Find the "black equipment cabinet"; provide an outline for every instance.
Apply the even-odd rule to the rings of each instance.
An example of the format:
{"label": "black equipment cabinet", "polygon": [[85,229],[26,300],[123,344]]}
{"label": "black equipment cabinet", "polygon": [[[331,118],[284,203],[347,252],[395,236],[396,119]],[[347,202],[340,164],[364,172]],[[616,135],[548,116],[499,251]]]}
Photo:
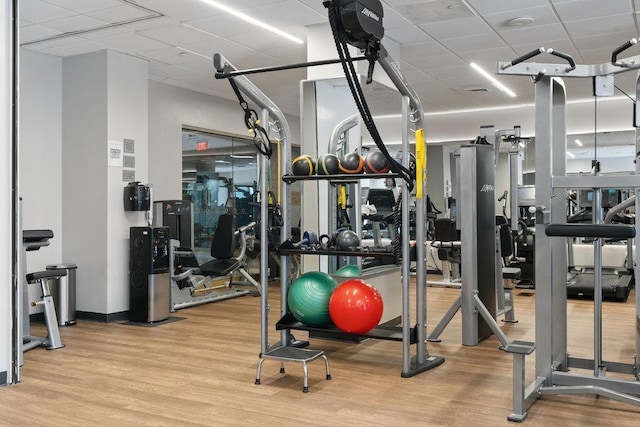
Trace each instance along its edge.
{"label": "black equipment cabinet", "polygon": [[170,310],[170,273],[169,250],[169,227],[130,227],[129,296],[130,294],[130,302],[129,316],[131,321],[149,323],[168,319]]}

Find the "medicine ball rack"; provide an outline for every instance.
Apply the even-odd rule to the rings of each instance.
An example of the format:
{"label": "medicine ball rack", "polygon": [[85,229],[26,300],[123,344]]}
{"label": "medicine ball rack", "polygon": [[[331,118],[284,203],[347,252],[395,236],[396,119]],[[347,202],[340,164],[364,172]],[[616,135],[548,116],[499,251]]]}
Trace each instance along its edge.
{"label": "medicine ball rack", "polygon": [[[371,337],[397,340],[402,342],[402,377],[407,378],[441,365],[444,361],[443,357],[429,355],[427,350],[426,329],[426,262],[417,262],[415,312],[417,317],[415,327],[410,327],[410,244],[408,239],[402,239],[402,304],[401,327],[392,333],[376,331]],[[402,164],[409,165],[409,128],[410,118],[416,129],[416,156],[418,168],[415,181],[402,180],[402,235],[409,235],[410,214],[409,209],[409,189],[416,185],[416,215],[421,218],[426,216],[426,144],[423,131],[424,110],[417,94],[401,73],[399,65],[390,57],[384,46],[379,43],[375,59],[369,57],[371,68],[373,62],[378,62],[402,96]],[[268,131],[276,132],[283,148],[280,152],[279,164],[290,165],[292,139],[286,118],[280,109],[240,71],[220,54],[216,53],[213,58],[217,79],[229,79],[244,111],[246,125],[254,130],[254,137],[262,140],[263,147],[270,147]],[[269,304],[268,300],[267,245],[262,245],[260,254],[261,298],[261,352],[256,383],[260,384],[260,368],[264,359],[272,359],[281,362],[281,373],[285,372],[283,362],[298,362],[303,364],[306,383],[306,362],[317,359],[324,355],[322,351],[305,349],[309,342],[296,340],[291,333],[292,328],[303,329],[301,325],[291,322],[279,323],[280,341],[269,345],[268,334],[269,324],[268,320]],[[283,221],[281,236],[281,243],[291,238],[291,223],[290,216],[291,192],[288,184],[281,187],[280,201]],[[418,222],[416,229],[416,252],[418,260],[426,260],[426,232],[424,223]],[[280,279],[281,290],[280,319],[287,319],[287,293],[292,279],[283,273]],[[267,194],[268,151],[261,152],[259,168],[261,194]],[[365,175],[346,175],[338,177],[328,176],[308,176],[303,179],[314,180],[342,179],[350,181],[375,177],[375,174]],[[257,114],[249,108],[239,93],[243,94],[263,110],[259,121],[270,129],[258,128],[256,121]],[[289,271],[290,260],[288,254],[280,253],[281,271]],[[268,218],[268,200],[263,196],[260,207],[261,218]],[[260,222],[260,240],[267,242],[267,226],[265,221]],[[286,175],[282,179],[286,183],[299,179]],[[279,71],[301,66],[295,63],[292,67],[282,66]],[[415,344],[415,355],[411,354],[411,344]],[[380,179],[393,175],[379,174]],[[250,74],[262,71],[253,69]],[[363,256],[364,251],[353,255]]]}

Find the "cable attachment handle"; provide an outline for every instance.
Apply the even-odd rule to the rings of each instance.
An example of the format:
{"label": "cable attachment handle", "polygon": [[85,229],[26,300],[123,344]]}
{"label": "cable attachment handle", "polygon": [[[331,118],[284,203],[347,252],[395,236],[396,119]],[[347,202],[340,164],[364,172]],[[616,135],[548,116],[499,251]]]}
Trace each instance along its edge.
{"label": "cable attachment handle", "polygon": [[538,55],[545,52],[545,47],[541,47],[539,48],[531,51],[513,60],[508,63],[502,65],[501,68],[503,70],[518,64],[529,59]]}
{"label": "cable attachment handle", "polygon": [[618,62],[618,55],[624,51],[631,47],[639,41],[635,38],[632,38],[617,48],[612,52],[612,56],[611,60],[612,64],[621,67],[629,67],[629,65],[623,62]]}
{"label": "cable attachment handle", "polygon": [[567,72],[572,71],[576,68],[576,64],[573,58],[568,54],[549,48],[546,52],[551,55],[553,55],[566,60],[569,64],[570,66],[564,71]]}

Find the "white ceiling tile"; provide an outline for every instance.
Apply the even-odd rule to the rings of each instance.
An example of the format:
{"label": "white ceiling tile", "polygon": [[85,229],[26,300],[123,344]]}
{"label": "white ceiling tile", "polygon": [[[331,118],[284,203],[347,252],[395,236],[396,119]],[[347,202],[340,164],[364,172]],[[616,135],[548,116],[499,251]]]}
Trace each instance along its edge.
{"label": "white ceiling tile", "polygon": [[93,12],[103,9],[121,6],[123,3],[116,0],[44,0],[48,3],[82,14]]}
{"label": "white ceiling tile", "polygon": [[[268,24],[277,27],[301,26],[327,22],[327,18],[304,5],[292,0],[288,0],[264,6],[250,9],[247,13],[250,17],[258,18]],[[238,18],[221,15],[189,22],[189,24],[214,34],[224,37],[253,32],[253,28],[242,21]]]}
{"label": "white ceiling tile", "polygon": [[405,78],[413,84],[415,82],[419,82],[432,81],[433,79],[421,69],[412,65],[404,60],[400,60],[400,68]]}
{"label": "white ceiling tile", "polygon": [[44,39],[61,34],[61,31],[57,30],[38,24],[28,26],[20,28],[20,43],[22,44],[29,43],[35,41]]}
{"label": "white ceiling tile", "polygon": [[199,0],[182,0],[178,1],[174,0],[149,0],[143,4],[143,6],[152,10],[159,12],[179,21],[186,21],[196,19],[201,19],[205,17],[223,14],[223,12]]}
{"label": "white ceiling tile", "polygon": [[441,40],[442,44],[453,52],[468,52],[481,49],[498,48],[506,46],[503,40],[494,34],[482,34],[469,38],[465,37]]}
{"label": "white ceiling tile", "polygon": [[50,49],[48,47],[43,45],[39,43],[33,43],[35,44],[30,44],[22,48],[32,51],[36,51],[38,52],[46,49]]}
{"label": "white ceiling tile", "polygon": [[19,11],[21,18],[22,18],[33,23],[40,23],[52,20],[59,19],[75,15],[73,11],[58,7],[40,0],[32,0],[28,1],[19,1]]}
{"label": "white ceiling tile", "polygon": [[[426,33],[420,29],[414,26],[411,27],[401,28],[389,30],[385,30],[385,38],[389,37],[388,38],[396,42],[401,44],[416,43],[425,42],[433,39]],[[384,38],[383,41],[384,44]]]}
{"label": "white ceiling tile", "polygon": [[579,50],[583,49],[588,50],[594,49],[607,48],[612,52],[617,47],[621,45],[626,41],[629,40],[629,36],[625,34],[612,33],[608,34],[600,34],[583,37],[577,37],[573,39],[576,46]]}
{"label": "white ceiling tile", "polygon": [[413,57],[427,56],[431,56],[444,55],[450,53],[448,49],[438,42],[434,41],[413,44],[401,45],[401,58],[407,60]]}
{"label": "white ceiling tile", "polygon": [[458,56],[451,54],[446,55],[423,57],[418,56],[413,58],[409,58],[405,59],[406,62],[422,70],[427,73],[433,69],[439,69],[443,67],[449,67],[458,66],[466,68],[468,65],[461,59]]}
{"label": "white ceiling tile", "polygon": [[[551,48],[557,51],[571,55],[578,64],[584,62],[584,60],[576,50],[574,44],[569,39],[565,38],[560,40],[550,40],[543,42],[536,41],[532,43],[530,40],[528,44],[517,45],[511,44],[516,53],[512,58],[504,59],[506,61],[514,59],[518,56],[523,55],[532,51],[541,48],[539,47]],[[542,54],[531,61],[544,62],[554,62],[559,61],[559,58],[545,54]]]}
{"label": "white ceiling tile", "polygon": [[283,64],[289,64],[303,62],[307,60],[306,50],[304,47],[301,49],[294,49],[283,47],[267,49],[261,49],[261,52],[275,59],[278,63]]}
{"label": "white ceiling tile", "polygon": [[[565,25],[571,37],[581,37],[593,35],[601,33],[618,33],[627,34],[629,39],[636,34],[636,28],[634,18],[630,13],[625,15],[619,15],[607,16],[583,20],[567,21]],[[621,35],[621,40],[624,40],[625,37]]]}
{"label": "white ceiling tile", "polygon": [[431,22],[436,22],[459,19],[465,17],[474,16],[474,12],[468,8],[462,0],[431,0],[427,2],[420,2],[414,1],[408,4],[400,4],[394,7],[395,10],[404,16],[410,21],[416,24],[423,24]]}
{"label": "white ceiling tile", "polygon": [[[327,16],[328,16],[328,14],[327,9],[323,6],[322,1],[316,0],[297,0],[301,3],[313,9],[318,12]],[[386,8],[385,10],[385,19],[386,17]],[[247,0],[245,1],[249,1],[254,2],[251,0]],[[386,21],[385,23],[385,29],[386,27]]]}
{"label": "white ceiling tile", "polygon": [[190,70],[195,72],[208,74],[215,73],[215,69],[214,69],[212,61],[202,58],[198,57],[199,60],[193,60],[180,64],[180,67]]}
{"label": "white ceiling tile", "polygon": [[545,45],[547,41],[554,40],[569,40],[568,36],[564,28],[560,23],[553,24],[527,27],[518,28],[499,32],[500,36],[509,44],[513,46],[528,44],[535,40],[536,44]]}
{"label": "white ceiling tile", "polygon": [[[611,60],[612,50],[614,49],[608,48],[592,49],[582,49],[580,52],[584,63],[591,64],[598,64],[607,62]],[[636,52],[629,50],[632,53],[624,54],[620,55],[619,59],[624,59],[624,57],[633,55],[638,52]]]}
{"label": "white ceiling tile", "polygon": [[534,20],[534,25],[540,26],[541,25],[558,24],[559,20],[552,8],[547,5],[509,11],[489,14],[484,16],[488,23],[493,26],[497,30],[506,30],[514,27],[510,26],[508,22],[512,19],[517,18],[530,18]]}
{"label": "white ceiling tile", "polygon": [[180,79],[189,76],[196,76],[200,74],[189,69],[179,66],[173,65],[162,65],[156,66],[150,65],[149,70],[149,74],[159,77],[176,79]]}
{"label": "white ceiling tile", "polygon": [[548,0],[467,0],[475,10],[481,14],[488,14],[529,8],[540,5],[548,5]]}
{"label": "white ceiling tile", "polygon": [[592,18],[596,18],[627,13],[632,13],[632,3],[628,1],[613,1],[591,0],[575,0],[556,4],[555,8],[560,18],[566,21],[580,20]]}
{"label": "white ceiling tile", "polygon": [[[300,45],[284,41],[282,37],[269,31],[258,28],[254,28],[252,32],[248,32],[226,37],[227,39],[252,49],[260,50],[267,49],[279,49],[277,48],[297,50],[298,49],[305,51],[306,49],[305,45]],[[296,37],[305,40],[306,38],[306,30],[302,27],[286,27],[281,29]]]}
{"label": "white ceiling tile", "polygon": [[86,39],[97,40],[118,35],[122,35],[126,34],[133,33],[133,30],[129,29],[128,26],[116,26],[100,30],[83,33],[81,36]]}
{"label": "white ceiling tile", "polygon": [[402,28],[412,27],[413,25],[410,21],[405,18],[400,14],[390,7],[384,7],[383,10],[383,24],[385,31],[397,29]]}
{"label": "white ceiling tile", "polygon": [[216,39],[215,43],[208,42],[188,43],[181,47],[212,58],[214,53],[220,53],[227,58],[233,63],[235,58],[242,58],[245,56],[255,53],[256,51],[241,45],[222,38]]}
{"label": "white ceiling tile", "polygon": [[158,28],[166,26],[170,26],[179,25],[180,21],[164,16],[163,17],[159,17],[141,20],[124,25],[122,27],[128,30],[141,30],[154,28]]}
{"label": "white ceiling tile", "polygon": [[206,59],[182,50],[172,47],[167,46],[159,49],[143,50],[138,50],[138,54],[147,58],[161,62],[165,65],[170,64],[183,64],[201,59],[208,62]]}
{"label": "white ceiling tile", "polygon": [[98,40],[111,48],[122,51],[126,53],[158,49],[166,46],[166,44],[132,33],[128,33],[100,39]]}
{"label": "white ceiling tile", "polygon": [[[437,67],[432,67],[425,72],[437,80],[456,78],[461,78],[468,82],[470,78],[471,79],[477,78],[478,74],[473,72],[473,71],[467,64],[461,63],[453,66]],[[483,77],[478,77],[481,79]]]}
{"label": "white ceiling tile", "polygon": [[443,39],[465,37],[491,33],[494,31],[486,24],[482,18],[474,16],[451,20],[420,25],[419,27],[425,31],[431,36],[436,39]]}
{"label": "white ceiling tile", "polygon": [[[573,56],[577,63],[601,63],[609,60],[611,51],[638,32],[633,6],[640,12],[640,0],[382,0],[386,37],[382,40],[400,44],[400,62],[406,77],[418,92],[426,109],[437,110],[503,105],[512,102],[469,68],[468,63],[473,61],[494,73],[497,61],[507,61],[541,46],[550,47]],[[147,12],[121,0],[22,0],[21,42],[25,43],[55,36],[66,31],[83,31],[91,18],[106,23],[137,18],[143,21],[27,45],[28,49],[61,56],[76,55],[106,48],[137,56],[150,62],[150,79],[201,92],[233,98],[233,93],[225,82],[215,81],[210,56],[219,51],[240,69],[302,62],[306,60],[306,46],[293,44],[277,36],[231,17],[201,0],[136,0],[137,4],[166,15],[144,20]],[[327,11],[320,0],[220,0],[302,39],[306,38],[306,24],[327,24]],[[307,69],[252,75],[251,80],[274,100],[283,110],[299,114],[298,80],[305,78]],[[519,94],[516,102],[533,102],[533,86],[528,78],[502,75],[498,78]],[[589,97],[592,83],[586,79],[565,81],[569,93]],[[616,74],[616,86],[635,95],[635,73]],[[503,25],[514,16],[535,18],[534,26],[514,28]],[[471,84],[489,86],[489,93],[467,93],[463,90]],[[218,36],[211,36],[181,25],[192,21],[201,24],[200,28]],[[544,54],[534,61],[559,63],[561,59]],[[640,48],[635,46],[624,53],[629,56],[638,54]],[[198,53],[194,54],[178,50],[173,46],[180,46]]]}
{"label": "white ceiling tile", "polygon": [[61,45],[60,47],[63,51],[67,53],[67,56],[72,55],[77,55],[89,53],[105,49],[108,48],[104,45],[93,41],[84,40],[76,43]]}
{"label": "white ceiling tile", "polygon": [[79,31],[102,27],[109,24],[106,22],[102,21],[82,15],[76,15],[74,16],[60,19],[46,22],[46,26],[63,32],[68,32]]}
{"label": "white ceiling tile", "polygon": [[45,46],[52,47],[57,47],[64,46],[70,44],[79,43],[87,40],[81,37],[77,36],[69,36],[71,37],[55,38],[51,40],[42,41],[41,44]]}
{"label": "white ceiling tile", "polygon": [[89,16],[106,22],[113,23],[125,21],[154,15],[151,13],[135,7],[127,5],[116,7],[101,10],[86,14]]}
{"label": "white ceiling tile", "polygon": [[161,28],[157,28],[137,31],[138,34],[147,37],[170,44],[180,46],[189,43],[195,43],[205,41],[213,42],[215,38],[200,31],[198,31],[182,25],[177,25],[175,26],[166,26]]}
{"label": "white ceiling tile", "polygon": [[512,49],[508,47],[501,47],[503,48],[485,49],[460,53],[460,57],[469,63],[474,62],[484,67],[487,67],[487,71],[491,72],[495,69],[495,65],[500,61],[507,61],[516,57],[516,56]]}

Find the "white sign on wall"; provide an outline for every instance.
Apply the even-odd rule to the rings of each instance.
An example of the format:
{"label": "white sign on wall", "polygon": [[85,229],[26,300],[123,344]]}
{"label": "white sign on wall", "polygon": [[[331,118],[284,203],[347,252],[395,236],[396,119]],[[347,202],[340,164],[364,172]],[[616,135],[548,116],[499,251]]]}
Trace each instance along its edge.
{"label": "white sign on wall", "polygon": [[107,150],[108,157],[108,167],[123,167],[123,141],[108,141],[108,152]]}

